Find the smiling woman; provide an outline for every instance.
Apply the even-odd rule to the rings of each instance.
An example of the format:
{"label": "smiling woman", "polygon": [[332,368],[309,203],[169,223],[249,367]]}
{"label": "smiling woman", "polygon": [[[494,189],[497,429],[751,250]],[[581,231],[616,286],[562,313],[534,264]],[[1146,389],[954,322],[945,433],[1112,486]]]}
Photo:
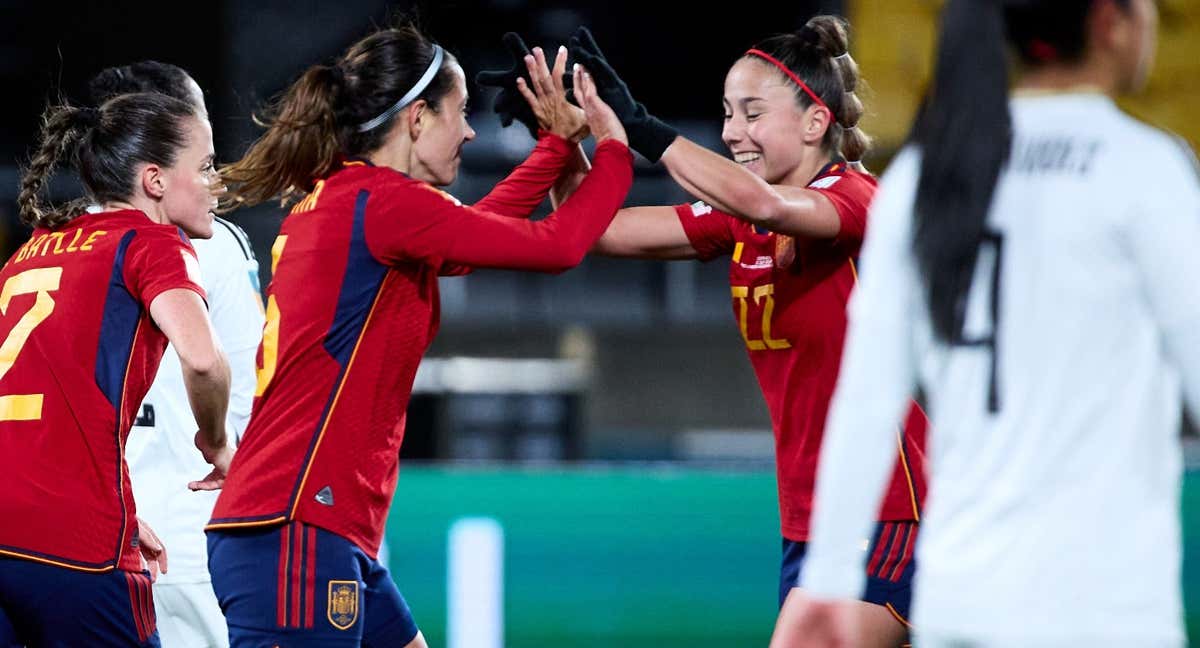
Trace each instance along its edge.
{"label": "smiling woman", "polygon": [[[710,259],[730,255],[730,290],[733,312],[768,405],[775,434],[783,554],[779,582],[781,628],[804,600],[796,581],[806,550],[816,465],[830,399],[836,383],[847,322],[845,306],[856,283],[855,261],[865,232],[867,211],[877,183],[858,163],[871,141],[856,125],[864,109],[856,94],[858,69],[849,51],[848,24],[835,16],[816,16],[797,32],[766,38],[734,62],[725,79],[723,140],[735,159],[731,160],[695,144],[652,116],[631,95],[585,28],[571,39],[571,52],[586,68],[597,90],[623,120],[633,148],[651,161],[661,160],[677,183],[702,201],[691,205],[628,208],[620,211],[593,251],[610,256],[668,259]],[[924,414],[913,404],[903,432],[896,437],[899,458],[868,550],[874,558],[867,566],[869,585],[856,609],[867,628],[868,646],[897,647],[904,639],[914,565],[911,559],[924,489],[923,447],[926,425]]]}

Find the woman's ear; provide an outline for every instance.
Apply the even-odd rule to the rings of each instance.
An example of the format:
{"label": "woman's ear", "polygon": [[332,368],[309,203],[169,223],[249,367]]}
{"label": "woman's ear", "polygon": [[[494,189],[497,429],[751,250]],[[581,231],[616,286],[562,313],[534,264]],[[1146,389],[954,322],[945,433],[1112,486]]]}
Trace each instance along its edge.
{"label": "woman's ear", "polygon": [[807,110],[804,117],[803,134],[803,141],[808,144],[818,144],[822,141],[832,122],[832,114],[828,108],[813,103]]}
{"label": "woman's ear", "polygon": [[162,168],[155,164],[147,164],[142,170],[140,175],[142,191],[148,196],[156,200],[161,200],[165,194],[166,186],[166,178]]}
{"label": "woman's ear", "polygon": [[428,111],[428,104],[426,100],[422,99],[418,99],[409,106],[406,119],[411,140],[416,140],[423,129],[423,119]]}

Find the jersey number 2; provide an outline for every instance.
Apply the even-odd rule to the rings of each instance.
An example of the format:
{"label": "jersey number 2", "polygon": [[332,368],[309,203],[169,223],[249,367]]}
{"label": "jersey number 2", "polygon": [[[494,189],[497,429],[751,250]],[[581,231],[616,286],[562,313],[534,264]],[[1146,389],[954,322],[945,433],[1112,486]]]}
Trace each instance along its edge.
{"label": "jersey number 2", "polygon": [[[55,301],[49,293],[58,290],[62,273],[62,267],[53,267],[28,270],[10,277],[0,289],[0,314],[7,315],[12,298],[19,295],[37,294],[33,306],[21,317],[0,346],[0,380],[4,377],[12,367],[34,329],[48,317],[55,307]],[[43,394],[10,394],[0,396],[0,421],[39,420],[42,414]]]}

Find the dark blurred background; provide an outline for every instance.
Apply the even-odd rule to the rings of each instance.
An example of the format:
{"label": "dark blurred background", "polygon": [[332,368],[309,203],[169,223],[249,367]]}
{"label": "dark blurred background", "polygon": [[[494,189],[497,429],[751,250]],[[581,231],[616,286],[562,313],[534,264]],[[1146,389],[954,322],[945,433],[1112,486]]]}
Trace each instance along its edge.
{"label": "dark blurred background", "polygon": [[[867,82],[865,130],[878,138],[868,165],[878,173],[903,138],[928,73],[938,2],[927,0],[866,1],[811,0],[706,8],[695,2],[486,0],[437,2],[224,0],[202,3],[0,1],[0,252],[6,256],[28,233],[15,220],[14,205],[19,167],[34,141],[39,116],[48,99],[77,97],[87,79],[101,68],[149,58],[174,63],[190,71],[207,95],[220,160],[233,161],[258,133],[250,115],[310,65],[325,63],[356,39],[405,15],[415,15],[427,32],[457,55],[468,74],[509,64],[499,37],[506,31],[520,32],[529,43],[554,49],[580,25],[588,25],[640,100],[695,140],[720,151],[721,88],[727,67],[754,42],[768,35],[796,29],[817,12],[847,14],[856,28],[852,48]],[[730,311],[726,263],[663,263],[593,258],[560,277],[488,270],[442,282],[443,328],[429,357],[504,357],[548,360],[546,365],[487,365],[444,373],[432,362],[421,381],[406,451],[417,456],[495,458],[688,459],[702,457],[771,460],[769,421]],[[1159,62],[1149,92],[1126,106],[1140,117],[1179,131],[1196,146],[1200,55],[1199,3],[1194,0],[1165,0]],[[491,96],[472,88],[477,139],[465,148],[461,177],[450,190],[466,202],[478,199],[531,149],[532,140],[521,126],[502,130],[491,110]],[[283,212],[265,206],[229,215],[249,233],[260,261],[263,287],[269,280],[268,252]],[[628,205],[681,203],[691,200],[660,170],[641,161]],[[534,393],[523,401],[463,395],[465,405],[447,405],[445,395],[453,392]],[[478,370],[497,382],[484,390],[455,386]],[[559,431],[496,442],[498,432],[524,428]],[[549,400],[538,401],[536,386],[549,381],[559,389]],[[69,198],[76,187],[65,179],[54,185],[60,198]],[[467,429],[479,430],[477,441],[459,439]]]}
{"label": "dark blurred background", "polygon": [[[394,574],[432,646],[481,647],[766,645],[774,619],[779,549],[771,425],[730,309],[727,261],[663,263],[593,258],[559,277],[485,270],[441,283],[443,327],[417,377],[404,446],[405,460],[387,531]],[[798,28],[817,12],[842,13],[855,25],[852,51],[867,82],[860,92],[869,110],[862,126],[878,143],[867,165],[878,174],[902,142],[929,73],[938,0],[806,0],[707,5],[698,2],[481,0],[436,2],[221,0],[199,3],[0,1],[0,252],[5,258],[29,235],[14,216],[19,170],[34,142],[40,113],[49,99],[77,96],[88,78],[104,67],[153,58],[187,68],[206,92],[220,160],[235,160],[258,132],[250,115],[310,65],[325,63],[356,39],[413,11],[427,31],[457,56],[468,74],[509,64],[500,35],[517,30],[532,46],[557,47],[578,25],[588,25],[639,99],[690,137],[720,152],[721,91],[726,68],[757,39]],[[1122,105],[1139,117],[1200,145],[1200,1],[1163,0],[1159,60],[1147,92]],[[534,143],[522,127],[500,129],[488,96],[472,89],[477,139],[465,148],[461,176],[450,191],[468,203],[479,198],[528,153]],[[1193,640],[1200,638],[1200,472],[1192,469],[1184,486],[1185,586]],[[500,555],[489,573],[471,572],[462,592],[455,586],[453,539],[463,516],[483,516]],[[283,213],[265,206],[229,215],[249,233],[267,286],[270,248]],[[662,171],[640,161],[629,205],[691,202]],[[486,614],[447,601],[474,600],[491,586],[483,608],[500,600],[502,622],[481,630]],[[53,185],[59,199],[74,198],[78,188],[65,176]],[[1190,465],[1200,465],[1200,454],[1192,444]]]}

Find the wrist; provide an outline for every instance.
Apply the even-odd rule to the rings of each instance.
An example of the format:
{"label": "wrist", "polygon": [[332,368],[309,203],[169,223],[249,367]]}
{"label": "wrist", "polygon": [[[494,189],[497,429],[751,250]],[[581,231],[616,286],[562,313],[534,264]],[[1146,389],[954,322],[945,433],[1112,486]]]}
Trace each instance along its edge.
{"label": "wrist", "polygon": [[215,459],[219,458],[223,452],[229,450],[227,436],[222,429],[219,436],[206,434],[204,445],[200,448],[203,458],[210,464],[215,463]]}
{"label": "wrist", "polygon": [[631,147],[648,160],[654,163],[658,163],[666,149],[680,136],[675,128],[652,116],[646,115],[643,121],[637,124],[626,127]]}

